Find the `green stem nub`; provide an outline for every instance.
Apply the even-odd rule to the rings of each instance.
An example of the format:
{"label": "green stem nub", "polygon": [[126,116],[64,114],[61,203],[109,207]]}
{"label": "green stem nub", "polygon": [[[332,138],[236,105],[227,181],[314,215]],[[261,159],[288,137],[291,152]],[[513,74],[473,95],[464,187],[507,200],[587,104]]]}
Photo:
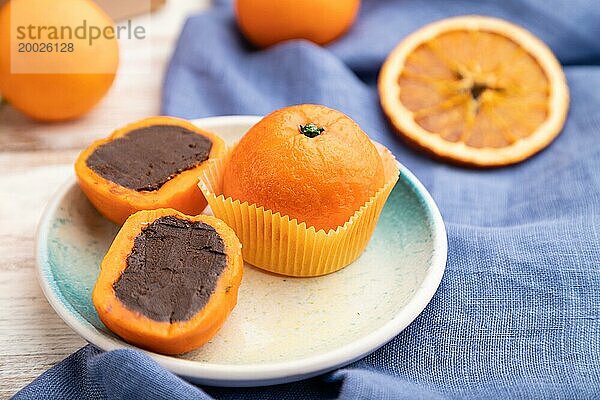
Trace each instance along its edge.
{"label": "green stem nub", "polygon": [[319,135],[326,130],[322,127],[319,127],[315,124],[311,122],[305,125],[299,125],[299,132],[310,138],[313,138]]}

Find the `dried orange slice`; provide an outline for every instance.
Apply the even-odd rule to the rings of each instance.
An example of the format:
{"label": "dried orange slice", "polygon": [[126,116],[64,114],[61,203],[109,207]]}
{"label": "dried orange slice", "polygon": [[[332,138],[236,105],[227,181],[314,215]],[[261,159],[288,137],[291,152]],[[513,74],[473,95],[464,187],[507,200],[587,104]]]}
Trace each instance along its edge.
{"label": "dried orange slice", "polygon": [[484,167],[508,165],[524,160],[547,146],[561,131],[567,114],[569,99],[568,89],[562,68],[550,49],[540,40],[524,29],[501,19],[478,16],[463,16],[443,20],[427,25],[404,39],[389,55],[382,68],[379,78],[379,93],[382,106],[389,119],[398,132],[411,143],[441,158],[462,164]]}

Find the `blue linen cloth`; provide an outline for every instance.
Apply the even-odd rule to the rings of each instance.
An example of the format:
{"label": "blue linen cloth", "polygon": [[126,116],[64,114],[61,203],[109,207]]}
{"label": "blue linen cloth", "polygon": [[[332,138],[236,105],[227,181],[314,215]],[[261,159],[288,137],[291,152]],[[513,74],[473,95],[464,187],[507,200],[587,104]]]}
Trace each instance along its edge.
{"label": "blue linen cloth", "polygon": [[[155,398],[232,398],[293,399],[297,398],[384,399],[530,398],[573,399],[600,398],[600,6],[596,0],[487,0],[431,0],[364,1],[357,23],[345,37],[325,48],[303,41],[292,41],[261,51],[253,50],[238,33],[228,1],[203,14],[191,17],[185,25],[164,82],[163,113],[189,118],[229,114],[264,114],[283,106],[300,103],[319,103],[341,110],[357,121],[372,138],[385,144],[426,185],[442,211],[448,231],[449,255],[446,273],[439,290],[423,313],[404,331],[381,349],[345,368],[302,382],[263,388],[229,389],[192,386],[163,369],[139,352],[124,350],[103,353],[88,345],[35,380],[15,397],[19,399],[64,398],[138,399]],[[562,134],[544,152],[517,166],[493,170],[473,170],[443,164],[409,149],[392,131],[380,109],[374,80],[387,53],[407,34],[429,22],[448,16],[475,13],[501,17],[526,27],[547,42],[564,65],[572,96],[570,114]]]}

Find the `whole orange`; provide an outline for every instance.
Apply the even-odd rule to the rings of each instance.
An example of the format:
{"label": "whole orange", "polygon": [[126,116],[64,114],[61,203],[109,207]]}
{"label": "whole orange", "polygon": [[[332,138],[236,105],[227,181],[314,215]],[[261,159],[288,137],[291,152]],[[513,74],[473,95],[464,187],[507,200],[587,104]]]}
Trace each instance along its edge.
{"label": "whole orange", "polygon": [[[89,36],[84,38],[81,30],[77,36],[75,29],[85,23],[87,27],[97,27],[101,29],[114,26],[113,22],[96,4],[89,0],[11,0],[0,9],[0,94],[16,108],[34,119],[45,121],[54,121],[71,119],[84,114],[100,101],[112,85],[119,62],[118,44],[117,39],[103,36],[89,44]],[[50,37],[51,33],[47,28],[40,31],[37,27],[56,27],[59,35],[64,35],[58,39]],[[29,51],[19,52],[18,43],[35,43],[35,52],[30,46]],[[16,66],[10,64],[13,58],[21,63]],[[32,31],[25,30],[30,26],[34,27]],[[11,34],[14,45],[11,49]],[[72,32],[69,36],[69,26]],[[41,45],[45,51],[41,52]]]}
{"label": "whole orange", "polygon": [[356,17],[360,6],[360,0],[236,0],[236,14],[238,23],[245,36],[254,44],[259,47],[266,47],[289,39],[307,39],[322,46],[336,39],[349,29]]}
{"label": "whole orange", "polygon": [[224,171],[223,195],[234,199],[264,207],[319,229],[330,230],[342,225],[384,185],[384,172],[382,160],[376,148],[369,138],[352,119],[340,112],[320,105],[303,104],[284,108],[276,111],[265,117],[249,130],[234,149]]}

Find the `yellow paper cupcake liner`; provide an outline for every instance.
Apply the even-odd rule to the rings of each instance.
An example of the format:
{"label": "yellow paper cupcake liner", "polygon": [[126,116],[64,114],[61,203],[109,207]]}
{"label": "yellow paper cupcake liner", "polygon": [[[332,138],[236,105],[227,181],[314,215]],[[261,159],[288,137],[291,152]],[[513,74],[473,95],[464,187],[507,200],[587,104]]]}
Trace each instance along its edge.
{"label": "yellow paper cupcake liner", "polygon": [[308,277],[322,275],[334,272],[353,262],[364,250],[374,230],[384,205],[399,176],[398,164],[389,150],[382,145],[376,144],[384,165],[385,185],[358,210],[345,224],[327,232],[323,230],[316,231],[314,227],[308,227],[304,223],[256,205],[224,197],[222,193],[222,184],[224,167],[229,160],[233,148],[229,149],[223,158],[207,160],[208,165],[199,178],[199,186],[207,200],[215,216],[225,221],[236,233],[242,244],[243,257],[246,262],[263,269],[283,275]]}

